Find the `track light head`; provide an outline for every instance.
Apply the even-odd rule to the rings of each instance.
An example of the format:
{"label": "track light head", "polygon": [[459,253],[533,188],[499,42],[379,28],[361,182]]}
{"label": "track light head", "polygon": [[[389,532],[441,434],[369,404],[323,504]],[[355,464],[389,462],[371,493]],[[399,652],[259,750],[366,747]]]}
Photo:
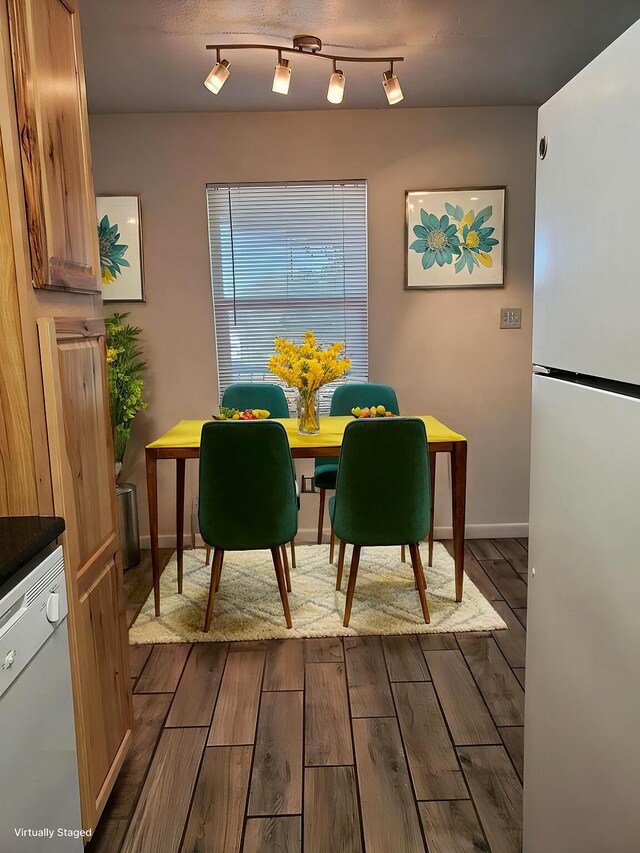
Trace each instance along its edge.
{"label": "track light head", "polygon": [[330,78],[327,96],[327,100],[332,103],[337,104],[341,103],[343,99],[345,84],[346,81],[343,72],[336,67],[336,63],[334,60],[333,65],[333,72]]}
{"label": "track light head", "polygon": [[404,96],[400,87],[400,82],[393,72],[393,62],[391,68],[382,75],[382,84],[384,88],[384,92],[390,104],[398,104],[404,97]]}
{"label": "track light head", "polygon": [[229,69],[230,63],[226,60],[220,60],[220,54],[218,50],[218,61],[203,83],[212,93],[217,94],[224,84],[230,73]]}
{"label": "track light head", "polygon": [[273,92],[286,95],[288,94],[291,75],[291,69],[288,60],[281,59],[281,55],[279,55],[274,74],[272,89]]}

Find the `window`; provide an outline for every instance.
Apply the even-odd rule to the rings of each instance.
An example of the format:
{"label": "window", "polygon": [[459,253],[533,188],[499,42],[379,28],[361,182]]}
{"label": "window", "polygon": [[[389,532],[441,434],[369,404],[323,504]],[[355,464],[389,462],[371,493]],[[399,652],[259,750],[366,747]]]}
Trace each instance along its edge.
{"label": "window", "polygon": [[[323,346],[343,339],[352,365],[348,381],[368,381],[366,181],[341,183],[300,183],[253,185],[207,185],[207,200],[219,387],[221,396],[228,384],[245,381],[278,381],[266,368],[276,336],[301,341],[305,329],[312,329]],[[326,386],[321,397],[321,409],[327,413],[333,386]]]}

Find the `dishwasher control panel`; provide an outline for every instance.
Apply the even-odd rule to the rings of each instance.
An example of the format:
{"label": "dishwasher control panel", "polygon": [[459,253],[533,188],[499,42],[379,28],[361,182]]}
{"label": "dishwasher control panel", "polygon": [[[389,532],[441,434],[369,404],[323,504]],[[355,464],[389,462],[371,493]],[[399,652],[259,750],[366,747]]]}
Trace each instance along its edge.
{"label": "dishwasher control panel", "polygon": [[31,561],[21,572],[21,578],[0,600],[0,697],[5,692],[51,635],[67,614],[67,604],[62,546],[52,545]]}

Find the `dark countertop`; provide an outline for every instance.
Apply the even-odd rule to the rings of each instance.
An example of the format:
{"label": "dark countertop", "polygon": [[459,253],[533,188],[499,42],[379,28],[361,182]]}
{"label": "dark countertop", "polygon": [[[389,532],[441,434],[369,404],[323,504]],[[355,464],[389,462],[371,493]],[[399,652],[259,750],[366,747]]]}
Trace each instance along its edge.
{"label": "dark countertop", "polygon": [[23,566],[37,555],[41,550],[54,541],[63,533],[65,526],[63,519],[56,517],[22,516],[0,517],[0,585],[2,585]]}

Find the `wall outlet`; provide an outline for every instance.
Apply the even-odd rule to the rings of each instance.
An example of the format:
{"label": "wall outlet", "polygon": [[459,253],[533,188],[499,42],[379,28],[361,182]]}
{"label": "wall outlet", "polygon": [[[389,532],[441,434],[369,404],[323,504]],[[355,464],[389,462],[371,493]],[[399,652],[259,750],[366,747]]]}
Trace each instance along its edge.
{"label": "wall outlet", "polygon": [[500,308],[500,329],[521,329],[522,312],[522,308]]}

